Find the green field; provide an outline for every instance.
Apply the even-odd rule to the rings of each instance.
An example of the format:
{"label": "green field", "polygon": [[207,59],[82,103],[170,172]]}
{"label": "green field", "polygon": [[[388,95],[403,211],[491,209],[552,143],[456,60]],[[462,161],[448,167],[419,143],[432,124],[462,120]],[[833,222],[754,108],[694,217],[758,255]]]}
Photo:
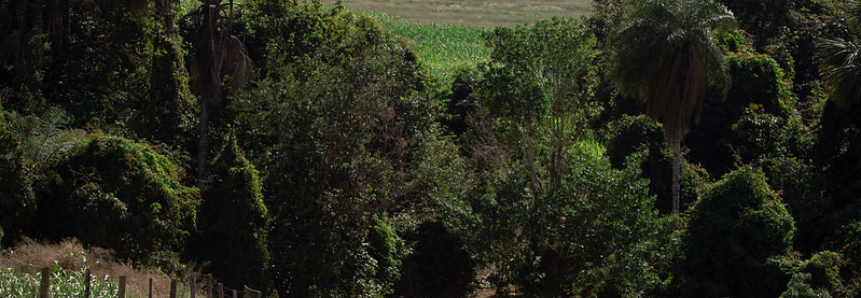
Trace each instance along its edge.
{"label": "green field", "polygon": [[[512,0],[508,1],[462,0],[343,0],[343,5],[349,8],[361,11],[391,14],[412,22],[443,24],[451,24],[490,27],[519,25],[533,22],[539,19],[546,19],[556,16],[576,16],[590,14],[592,10],[592,0],[575,0],[571,1],[553,0]],[[334,4],[337,0],[324,0],[325,4]]]}
{"label": "green field", "polygon": [[489,49],[485,46],[481,36],[482,32],[490,29],[483,27],[443,24],[434,24],[410,22],[398,17],[386,14],[375,13],[371,14],[386,28],[396,34],[405,38],[420,60],[429,70],[432,75],[438,78],[447,79],[452,72],[461,67],[469,67],[485,61],[489,58]]}

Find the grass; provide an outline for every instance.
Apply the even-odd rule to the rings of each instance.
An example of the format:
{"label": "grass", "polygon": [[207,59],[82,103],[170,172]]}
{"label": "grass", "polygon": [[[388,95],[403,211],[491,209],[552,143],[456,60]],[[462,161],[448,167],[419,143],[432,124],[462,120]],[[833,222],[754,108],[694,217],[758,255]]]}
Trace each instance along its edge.
{"label": "grass", "polygon": [[471,67],[489,59],[490,51],[484,44],[481,34],[489,28],[470,26],[443,24],[435,24],[410,22],[392,15],[379,13],[370,14],[377,19],[383,27],[406,39],[422,63],[427,66],[431,74],[436,77],[445,80],[456,70],[463,67]]}

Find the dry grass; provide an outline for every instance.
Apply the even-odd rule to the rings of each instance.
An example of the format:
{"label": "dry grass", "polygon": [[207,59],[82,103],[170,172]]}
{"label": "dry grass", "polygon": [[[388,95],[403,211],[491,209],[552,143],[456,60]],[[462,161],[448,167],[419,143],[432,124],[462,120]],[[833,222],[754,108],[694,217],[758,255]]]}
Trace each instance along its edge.
{"label": "dry grass", "polygon": [[[0,268],[13,268],[15,272],[22,274],[34,274],[44,267],[54,268],[57,264],[65,270],[79,271],[85,266],[89,267],[94,279],[103,280],[107,277],[111,281],[117,282],[119,276],[127,276],[127,290],[130,297],[147,297],[149,289],[149,280],[153,279],[153,287],[154,297],[168,297],[170,285],[171,276],[155,270],[137,270],[130,264],[116,259],[111,251],[99,248],[85,249],[77,240],[68,239],[59,243],[49,244],[27,241],[20,243],[14,248],[3,251],[0,255]],[[189,269],[172,275],[176,280],[187,280],[193,270]],[[188,286],[180,284],[179,293],[187,293]]]}

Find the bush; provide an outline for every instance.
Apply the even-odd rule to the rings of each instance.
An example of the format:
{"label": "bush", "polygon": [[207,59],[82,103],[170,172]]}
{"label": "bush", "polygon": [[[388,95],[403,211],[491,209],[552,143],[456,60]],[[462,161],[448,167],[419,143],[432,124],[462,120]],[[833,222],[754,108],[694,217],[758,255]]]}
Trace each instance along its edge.
{"label": "bush", "polygon": [[789,280],[775,265],[768,262],[769,258],[786,254],[790,251],[795,228],[793,220],[777,196],[767,184],[763,174],[750,169],[739,169],[724,176],[722,180],[711,186],[695,205],[690,215],[688,224],[682,235],[682,257],[677,274],[682,296],[715,297],[777,297]]}
{"label": "bush", "polygon": [[190,241],[187,254],[206,265],[204,270],[212,273],[220,281],[231,288],[240,288],[245,285],[259,290],[268,287],[265,274],[269,256],[266,245],[269,219],[268,211],[263,202],[262,187],[258,172],[239,149],[235,139],[232,135],[212,164],[206,186],[202,193],[203,200],[197,214],[197,227],[200,232],[195,234]]}
{"label": "bush", "polygon": [[[563,181],[560,188],[544,196],[535,198],[528,194],[528,179],[522,171],[510,174],[497,184],[494,193],[475,203],[475,211],[481,218],[482,226],[475,237],[482,248],[480,255],[499,269],[490,279],[500,295],[522,294],[527,296],[552,297],[563,295],[590,297],[613,296],[638,297],[661,287],[666,280],[665,273],[674,254],[670,240],[670,222],[660,217],[653,206],[655,197],[648,195],[647,181],[640,178],[639,165],[644,157],[642,153],[634,154],[621,170],[612,168],[600,145],[590,142],[582,142],[575,145],[565,156],[570,172]],[[508,286],[513,284],[515,292]]]}
{"label": "bush", "polygon": [[0,242],[0,246],[8,246],[20,236],[23,229],[31,224],[36,208],[36,200],[31,182],[28,174],[23,152],[18,139],[8,127],[5,116],[5,112],[0,111],[0,238],[4,242]]}
{"label": "bush", "polygon": [[788,157],[780,158],[767,158],[762,161],[763,168],[770,184],[774,190],[780,192],[787,209],[793,217],[796,223],[797,230],[794,237],[795,249],[804,254],[811,254],[820,249],[824,241],[835,232],[839,224],[831,214],[837,213],[842,207],[835,206],[834,200],[827,193],[824,187],[829,184],[822,172],[812,161]]}
{"label": "bush", "polygon": [[[832,292],[846,293],[846,297],[852,296],[856,296],[861,293],[861,221],[855,219],[850,223],[845,225],[840,228],[827,240],[823,246],[839,254],[840,259],[839,266],[839,276],[842,287],[832,287]],[[856,208],[855,212],[859,212]],[[840,289],[840,291],[835,290]]]}
{"label": "bush", "polygon": [[857,280],[846,279],[851,275],[846,274],[847,267],[850,263],[839,253],[825,250],[816,253],[806,260],[800,260],[797,255],[790,255],[776,260],[792,277],[786,287],[785,291],[781,294],[780,298],[803,297],[857,297],[857,293],[861,289]]}
{"label": "bush", "polygon": [[98,135],[79,144],[67,161],[56,167],[57,179],[40,196],[37,214],[43,223],[30,229],[31,235],[56,240],[70,236],[79,238],[84,244],[113,249],[120,258],[129,259],[138,264],[170,266],[177,260],[172,252],[181,248],[194,225],[198,193],[196,189],[183,186],[180,182],[184,175],[174,159],[161,153],[149,145],[114,136]]}

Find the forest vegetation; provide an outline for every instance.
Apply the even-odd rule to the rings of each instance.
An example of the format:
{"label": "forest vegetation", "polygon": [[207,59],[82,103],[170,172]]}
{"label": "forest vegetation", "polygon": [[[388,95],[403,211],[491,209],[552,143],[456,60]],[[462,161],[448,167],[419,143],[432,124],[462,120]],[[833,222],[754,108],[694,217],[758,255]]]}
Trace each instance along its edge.
{"label": "forest vegetation", "polygon": [[[858,297],[861,293],[861,96],[861,2],[837,0],[594,0],[588,14],[568,13],[511,26],[462,28],[457,25],[411,25],[390,15],[352,11],[340,3],[326,4],[317,0],[172,1],[166,0],[0,0],[0,244],[3,264],[21,263],[17,256],[37,243],[75,245],[128,267],[175,276],[199,269],[231,288],[252,287],[271,297],[726,297]],[[0,268],[0,285],[30,276],[11,268]],[[438,34],[418,42],[405,38],[423,30]],[[464,48],[457,56],[429,44],[436,43]],[[68,266],[67,276],[79,276],[80,265]],[[78,264],[76,252],[62,259]]]}

